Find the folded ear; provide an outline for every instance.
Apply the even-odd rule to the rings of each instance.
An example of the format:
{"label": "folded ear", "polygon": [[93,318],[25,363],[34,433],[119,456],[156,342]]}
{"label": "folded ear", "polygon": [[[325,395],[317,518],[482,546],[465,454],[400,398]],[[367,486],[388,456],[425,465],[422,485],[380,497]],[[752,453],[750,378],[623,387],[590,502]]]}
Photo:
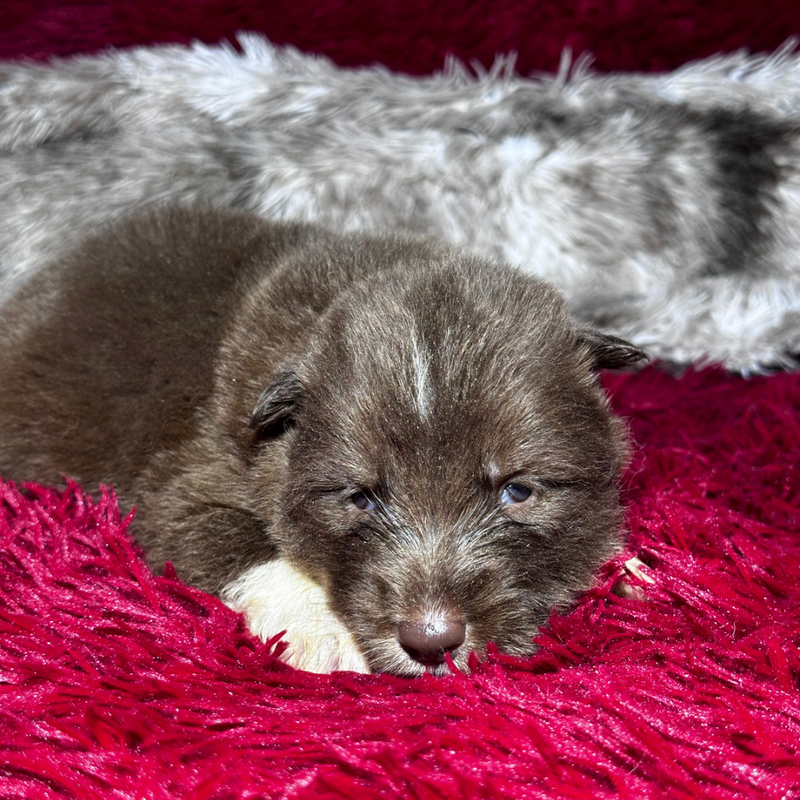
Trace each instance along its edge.
{"label": "folded ear", "polygon": [[595,369],[614,369],[626,367],[648,358],[645,352],[624,340],[608,334],[604,334],[590,328],[583,328],[578,331],[578,344],[588,347]]}
{"label": "folded ear", "polygon": [[257,402],[252,414],[249,427],[261,433],[267,433],[277,426],[282,426],[291,420],[294,410],[304,394],[304,388],[298,375],[294,370],[277,373],[262,393]]}

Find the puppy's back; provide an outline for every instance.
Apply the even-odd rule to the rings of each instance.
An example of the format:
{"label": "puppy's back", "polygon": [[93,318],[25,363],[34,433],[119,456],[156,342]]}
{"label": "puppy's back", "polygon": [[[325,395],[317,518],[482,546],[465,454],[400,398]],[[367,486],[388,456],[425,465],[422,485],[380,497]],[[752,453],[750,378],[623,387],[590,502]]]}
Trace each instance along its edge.
{"label": "puppy's back", "polygon": [[128,487],[154,451],[176,445],[192,433],[196,425],[195,410],[201,408],[211,390],[215,354],[232,311],[249,282],[268,271],[301,233],[301,227],[274,226],[246,215],[174,208],[137,216],[107,231],[101,231],[65,260],[38,275],[0,310],[0,473],[21,480],[59,482],[64,474],[86,483],[111,482]]}

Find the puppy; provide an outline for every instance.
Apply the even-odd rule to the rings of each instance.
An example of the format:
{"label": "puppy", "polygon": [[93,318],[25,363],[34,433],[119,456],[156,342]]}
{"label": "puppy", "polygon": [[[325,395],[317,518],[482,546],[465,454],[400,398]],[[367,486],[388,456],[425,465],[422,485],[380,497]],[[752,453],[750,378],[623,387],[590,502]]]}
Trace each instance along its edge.
{"label": "puppy", "polygon": [[89,487],[113,483],[123,506],[137,506],[133,532],[155,570],[170,560],[183,580],[214,593],[245,614],[252,630],[264,639],[287,630],[292,664],[320,671],[337,668],[414,675],[447,671],[447,653],[460,668],[490,641],[512,654],[528,654],[537,628],[549,614],[591,584],[594,570],[618,548],[620,523],[617,481],[626,457],[626,439],[596,380],[597,369],[636,363],[643,353],[623,341],[574,327],[557,292],[531,276],[426,242],[393,237],[341,236],[308,226],[270,223],[249,215],[173,208],[141,214],[108,228],[31,280],[4,308],[0,317],[0,474],[17,480],[56,483],[68,476]]}

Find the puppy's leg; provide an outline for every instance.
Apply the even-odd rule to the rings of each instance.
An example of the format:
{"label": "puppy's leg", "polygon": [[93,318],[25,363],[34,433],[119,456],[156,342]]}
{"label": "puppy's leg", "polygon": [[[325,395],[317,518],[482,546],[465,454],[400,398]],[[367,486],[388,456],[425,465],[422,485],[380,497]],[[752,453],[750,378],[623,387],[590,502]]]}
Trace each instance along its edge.
{"label": "puppy's leg", "polygon": [[244,613],[249,627],[254,634],[265,640],[285,630],[289,648],[284,658],[292,666],[313,672],[326,673],[336,670],[344,670],[366,673],[370,671],[351,634],[331,611],[323,589],[296,570],[284,559],[280,558],[251,568],[221,592],[222,600],[233,609]]}
{"label": "puppy's leg", "polygon": [[228,606],[245,615],[249,629],[264,641],[285,630],[289,648],[283,658],[297,668],[323,673],[340,670],[368,673],[369,669],[346,626],[331,612],[325,591],[282,559],[264,521],[249,510],[248,475],[238,460],[231,459],[228,448],[213,437],[189,441],[178,452],[165,452],[142,478],[143,512],[135,533],[155,569],[169,559],[185,582],[219,595]]}
{"label": "puppy's leg", "polygon": [[370,671],[348,630],[331,611],[324,590],[280,558],[261,520],[244,510],[195,501],[190,491],[179,492],[171,490],[151,498],[143,526],[137,529],[137,536],[144,546],[152,565],[157,568],[167,560],[171,561],[182,579],[207,591],[217,593],[228,606],[245,615],[250,630],[264,641],[283,631],[290,646],[283,658],[292,666],[314,672],[327,673],[338,669],[366,673]]}

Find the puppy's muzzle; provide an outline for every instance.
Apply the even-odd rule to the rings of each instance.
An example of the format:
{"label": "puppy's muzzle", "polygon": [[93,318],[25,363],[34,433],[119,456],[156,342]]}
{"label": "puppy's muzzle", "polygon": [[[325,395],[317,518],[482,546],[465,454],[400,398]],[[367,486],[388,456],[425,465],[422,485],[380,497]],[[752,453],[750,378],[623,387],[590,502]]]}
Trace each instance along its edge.
{"label": "puppy's muzzle", "polygon": [[454,651],[464,643],[466,632],[466,624],[462,619],[442,618],[421,622],[404,621],[398,624],[398,642],[406,653],[414,660],[424,666],[436,666],[445,662],[446,653]]}

